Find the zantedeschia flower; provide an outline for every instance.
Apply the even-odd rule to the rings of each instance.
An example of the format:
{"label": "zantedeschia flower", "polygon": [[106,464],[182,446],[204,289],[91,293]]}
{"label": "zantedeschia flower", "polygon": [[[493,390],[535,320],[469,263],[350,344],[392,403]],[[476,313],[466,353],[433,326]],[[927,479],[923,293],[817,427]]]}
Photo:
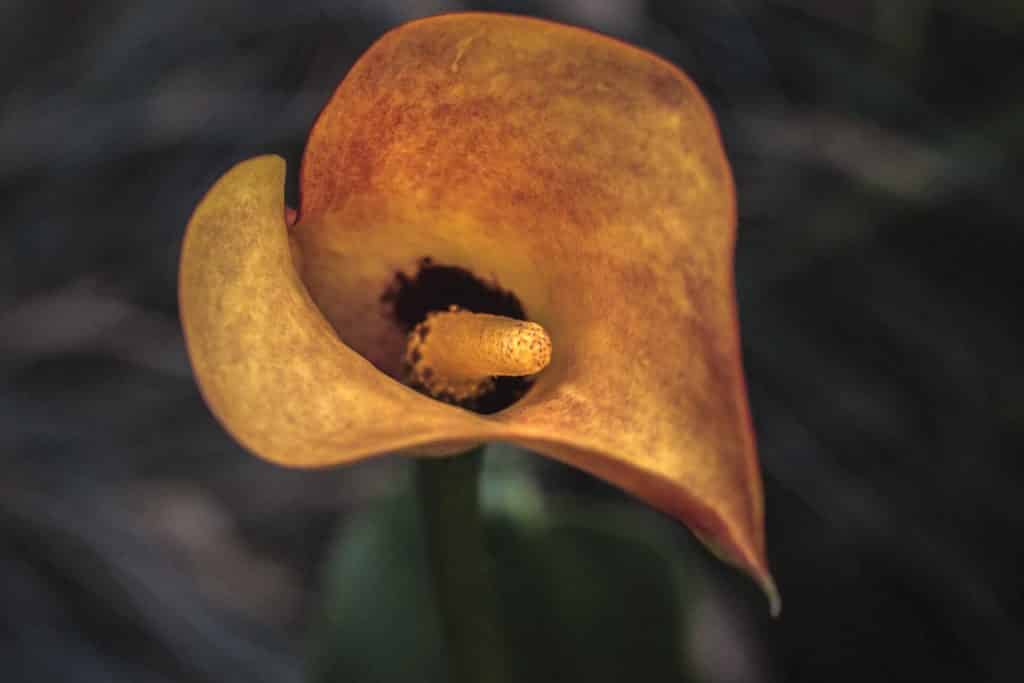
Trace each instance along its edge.
{"label": "zantedeschia flower", "polygon": [[[184,243],[180,279],[181,314],[195,373],[211,410],[240,443],[261,457],[289,466],[324,467],[397,450],[444,457],[486,441],[511,441],[600,477],[684,522],[717,553],[751,573],[778,605],[765,557],[762,491],[741,363],[732,269],[736,214],[733,183],[712,113],[696,87],[677,68],[646,52],[588,31],[521,17],[462,13],[417,21],[384,35],[354,66],[313,126],[300,172],[300,204],[295,222],[286,219],[284,160],[269,155],[241,163],[220,179],[194,211]],[[490,414],[470,411],[417,392],[407,384],[409,332],[429,312],[450,306],[533,321],[548,333],[550,362],[513,404]]]}

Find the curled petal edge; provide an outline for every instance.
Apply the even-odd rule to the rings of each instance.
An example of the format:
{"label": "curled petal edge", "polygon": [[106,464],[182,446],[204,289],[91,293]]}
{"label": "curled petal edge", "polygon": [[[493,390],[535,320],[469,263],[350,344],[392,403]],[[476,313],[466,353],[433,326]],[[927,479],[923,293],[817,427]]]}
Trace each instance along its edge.
{"label": "curled petal edge", "polygon": [[277,156],[263,156],[237,164],[214,185],[194,211],[183,243],[179,281],[179,303],[187,348],[202,395],[221,424],[247,449],[265,459],[286,466],[307,468],[332,466],[398,450],[432,456],[454,455],[484,441],[511,441],[600,477],[687,524],[716,555],[749,573],[766,592],[773,615],[781,609],[778,594],[764,558],[762,542],[714,508],[714,501],[703,500],[683,483],[636,465],[628,454],[610,452],[584,434],[572,434],[528,421],[514,411],[485,417],[434,401],[390,378],[342,342],[309,295],[295,267],[284,201],[285,162]]}

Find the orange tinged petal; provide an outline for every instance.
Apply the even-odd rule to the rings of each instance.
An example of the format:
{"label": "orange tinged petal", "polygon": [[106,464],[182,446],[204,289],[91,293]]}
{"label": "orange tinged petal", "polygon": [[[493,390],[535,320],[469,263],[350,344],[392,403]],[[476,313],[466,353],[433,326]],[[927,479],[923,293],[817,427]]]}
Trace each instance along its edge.
{"label": "orange tinged petal", "polygon": [[[712,548],[753,575],[777,604],[764,552],[762,491],[742,372],[732,271],[735,219],[734,188],[714,119],[696,87],[677,69],[649,53],[580,29],[505,15],[461,14],[416,21],[385,35],[355,65],[318,119],[310,135],[300,175],[301,203],[297,222],[289,229],[283,202],[284,163],[273,156],[249,160],[227,173],[195,209],[182,253],[181,306],[189,349],[203,393],[216,415],[240,442],[262,457],[293,466],[324,466],[395,450],[449,454],[485,440],[510,440],[604,478],[685,522]],[[545,327],[551,339],[551,361],[522,400],[494,415],[479,415],[428,398],[397,382],[408,330],[397,324],[386,295],[399,272],[410,278],[423,260],[467,270],[517,295],[529,319]]]}

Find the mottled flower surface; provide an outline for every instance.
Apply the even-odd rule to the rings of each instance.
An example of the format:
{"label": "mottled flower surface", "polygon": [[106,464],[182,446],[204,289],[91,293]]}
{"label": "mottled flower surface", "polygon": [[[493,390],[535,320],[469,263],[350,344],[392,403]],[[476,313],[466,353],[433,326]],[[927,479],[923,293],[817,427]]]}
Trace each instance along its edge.
{"label": "mottled flower surface", "polygon": [[[733,183],[713,116],[695,86],[673,66],[643,51],[590,32],[536,20],[502,15],[455,14],[414,22],[385,35],[354,66],[313,126],[302,165],[297,221],[286,220],[284,161],[271,155],[242,162],[220,179],[194,211],[183,248],[180,283],[182,313],[192,364],[209,406],[231,433],[257,455],[290,466],[327,466],[398,450],[433,455],[453,454],[484,441],[509,440],[599,476],[683,521],[714,550],[753,575],[777,603],[764,552],[762,491],[741,366],[732,269],[736,217]],[[401,296],[439,272],[462,273],[496,301],[514,301],[521,317],[541,324],[551,336],[551,361],[518,400],[487,415],[435,401],[398,381],[409,325]],[[469,287],[423,293],[429,310],[474,305]]]}

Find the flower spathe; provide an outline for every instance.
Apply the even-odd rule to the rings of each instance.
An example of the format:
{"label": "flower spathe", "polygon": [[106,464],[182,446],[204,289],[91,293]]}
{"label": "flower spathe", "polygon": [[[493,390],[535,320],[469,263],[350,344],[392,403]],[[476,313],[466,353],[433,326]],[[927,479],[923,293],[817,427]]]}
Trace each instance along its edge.
{"label": "flower spathe", "polygon": [[[291,227],[285,219],[283,159],[267,155],[241,163],[219,180],[194,211],[183,246],[180,279],[181,314],[195,374],[210,408],[239,442],[261,457],[289,466],[326,467],[396,450],[446,456],[485,441],[506,440],[590,472],[684,522],[719,554],[748,571],[778,604],[764,552],[762,491],[742,372],[732,271],[736,219],[733,183],[713,116],[695,86],[676,68],[644,51],[587,31],[516,16],[457,13],[414,22],[384,35],[353,67],[311,130],[301,170],[299,218]],[[549,331],[552,360],[523,399],[497,414],[481,415],[433,400],[396,381],[406,339],[382,296],[400,271],[410,275],[424,258],[472,272],[516,294],[529,317]]]}

